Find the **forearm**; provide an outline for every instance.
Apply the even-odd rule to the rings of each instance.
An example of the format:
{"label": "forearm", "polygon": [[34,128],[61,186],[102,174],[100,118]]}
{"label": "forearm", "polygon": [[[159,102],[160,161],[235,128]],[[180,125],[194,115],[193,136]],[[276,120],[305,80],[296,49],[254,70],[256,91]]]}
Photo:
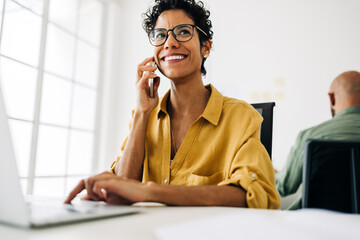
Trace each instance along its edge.
{"label": "forearm", "polygon": [[135,111],[132,127],[128,139],[127,143],[121,158],[117,164],[115,170],[115,175],[121,176],[132,179],[141,180],[142,174],[142,167],[144,158],[145,150],[145,142],[147,127],[149,119],[149,114],[141,113],[136,113]]}
{"label": "forearm", "polygon": [[208,185],[204,186],[185,186],[163,185],[158,184],[154,183],[147,183],[148,201],[161,202],[170,205],[193,206],[220,206],[243,207],[247,207],[246,200],[246,192],[242,188],[234,186],[212,186]]}

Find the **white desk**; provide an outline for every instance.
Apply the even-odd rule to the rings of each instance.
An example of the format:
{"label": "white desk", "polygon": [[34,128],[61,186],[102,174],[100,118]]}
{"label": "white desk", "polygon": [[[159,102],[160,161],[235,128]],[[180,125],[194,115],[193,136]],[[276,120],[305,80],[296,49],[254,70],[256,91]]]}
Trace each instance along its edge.
{"label": "white desk", "polygon": [[264,240],[274,239],[278,240],[283,239],[360,239],[360,215],[339,214],[327,211],[311,210],[293,212],[277,210],[264,210],[214,207],[159,207],[145,208],[141,207],[138,214],[107,219],[97,220],[41,229],[23,229],[4,225],[0,225],[0,240],[9,240],[25,239],[32,240],[59,240],[82,239],[86,240],[129,239],[169,239],[173,240],[182,239],[212,239],[216,240],[229,239],[260,239]]}

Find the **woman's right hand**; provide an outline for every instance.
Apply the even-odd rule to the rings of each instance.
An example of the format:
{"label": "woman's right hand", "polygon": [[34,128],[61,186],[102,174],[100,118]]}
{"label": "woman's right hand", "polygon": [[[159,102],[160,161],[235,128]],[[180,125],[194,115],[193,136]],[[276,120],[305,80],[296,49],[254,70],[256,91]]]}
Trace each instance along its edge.
{"label": "woman's right hand", "polygon": [[[154,57],[146,58],[146,59],[138,65],[137,72],[137,80],[136,84],[137,94],[137,104],[136,111],[141,113],[150,114],[153,109],[158,105],[159,97],[157,92],[160,82],[160,78],[153,72],[158,68],[152,64],[155,60]],[[149,82],[152,77],[154,80],[154,96],[152,99],[150,96],[150,91]]]}

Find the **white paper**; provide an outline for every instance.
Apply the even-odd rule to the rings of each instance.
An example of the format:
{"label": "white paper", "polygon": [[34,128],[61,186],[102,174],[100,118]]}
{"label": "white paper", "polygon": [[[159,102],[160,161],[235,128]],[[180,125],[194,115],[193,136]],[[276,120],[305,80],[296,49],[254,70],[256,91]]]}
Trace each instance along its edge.
{"label": "white paper", "polygon": [[239,211],[229,214],[215,216],[188,221],[157,228],[153,231],[157,240],[173,240],[196,239],[216,240],[229,239],[274,239],[278,240],[285,239],[305,240],[312,239],[328,239],[326,240],[339,239],[360,239],[360,215],[344,214],[323,210],[278,211],[249,209],[246,211]]}

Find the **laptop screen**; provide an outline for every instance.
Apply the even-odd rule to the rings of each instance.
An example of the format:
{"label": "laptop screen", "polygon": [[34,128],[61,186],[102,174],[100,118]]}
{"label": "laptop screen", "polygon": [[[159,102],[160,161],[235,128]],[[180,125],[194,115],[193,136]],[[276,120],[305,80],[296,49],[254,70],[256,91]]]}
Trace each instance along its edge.
{"label": "laptop screen", "polygon": [[21,189],[20,181],[18,175],[15,156],[8,124],[8,120],[5,108],[4,100],[1,87],[1,80],[0,82],[0,150],[0,188],[2,192],[7,194],[1,194],[0,201],[0,221],[17,224],[24,225],[24,226],[28,225],[28,219],[26,207]]}

